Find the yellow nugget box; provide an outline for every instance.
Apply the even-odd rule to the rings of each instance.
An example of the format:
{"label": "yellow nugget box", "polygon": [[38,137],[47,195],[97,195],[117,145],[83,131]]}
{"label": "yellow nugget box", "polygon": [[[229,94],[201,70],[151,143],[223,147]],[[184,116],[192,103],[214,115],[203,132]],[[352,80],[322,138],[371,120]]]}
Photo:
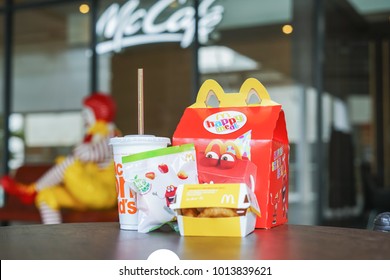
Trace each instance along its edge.
{"label": "yellow nugget box", "polygon": [[169,207],[176,211],[179,229],[182,236],[246,236],[254,230],[256,221],[256,216],[261,214],[256,197],[253,192],[246,184],[240,183],[232,183],[228,184],[191,184],[181,185],[177,187],[175,202]]}

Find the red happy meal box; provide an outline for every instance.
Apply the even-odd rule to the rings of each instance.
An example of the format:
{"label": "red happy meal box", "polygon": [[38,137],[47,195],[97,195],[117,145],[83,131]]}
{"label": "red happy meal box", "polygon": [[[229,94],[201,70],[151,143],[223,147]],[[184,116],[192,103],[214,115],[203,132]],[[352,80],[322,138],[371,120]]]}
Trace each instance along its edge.
{"label": "red happy meal box", "polygon": [[270,228],[287,222],[288,200],[289,143],[284,113],[281,105],[271,100],[267,90],[258,80],[250,78],[243,83],[238,93],[225,93],[221,86],[214,80],[206,80],[199,90],[196,102],[186,109],[173,135],[173,145],[180,145],[186,143],[194,143],[197,154],[197,164],[200,183],[245,183],[253,189],[260,207],[261,217],[257,217],[256,228]]}

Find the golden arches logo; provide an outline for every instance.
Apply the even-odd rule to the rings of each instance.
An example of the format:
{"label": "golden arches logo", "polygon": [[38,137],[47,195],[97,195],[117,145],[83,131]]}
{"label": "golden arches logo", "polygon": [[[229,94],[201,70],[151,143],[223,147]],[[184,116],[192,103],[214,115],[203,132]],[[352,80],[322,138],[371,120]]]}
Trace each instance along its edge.
{"label": "golden arches logo", "polygon": [[187,153],[185,156],[185,161],[188,162],[195,161],[194,155],[191,153]]}
{"label": "golden arches logo", "polygon": [[235,199],[233,195],[231,194],[224,194],[221,199],[221,204],[235,204]]}

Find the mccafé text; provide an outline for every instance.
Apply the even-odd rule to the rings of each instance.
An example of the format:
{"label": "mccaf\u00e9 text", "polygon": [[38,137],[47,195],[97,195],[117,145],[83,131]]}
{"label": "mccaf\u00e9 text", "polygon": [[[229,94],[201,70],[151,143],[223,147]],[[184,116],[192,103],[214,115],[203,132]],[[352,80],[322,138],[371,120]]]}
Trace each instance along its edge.
{"label": "mccaf\u00e9 text", "polygon": [[[188,0],[179,0],[180,8],[172,9],[172,5],[175,0],[164,0],[158,1],[147,10],[139,7],[140,0],[130,0],[121,6],[116,3],[111,4],[103,13],[98,20],[96,26],[96,34],[107,40],[98,44],[96,49],[99,54],[105,53],[113,51],[118,52],[127,47],[144,44],[167,42],[180,42],[182,48],[186,48],[192,43],[195,33],[195,9],[190,5],[186,5]],[[217,0],[204,0],[200,2],[198,10],[199,20],[198,28],[199,42],[203,43],[207,43],[210,34],[222,20],[222,15],[224,10],[222,6],[213,4]],[[161,16],[169,14],[164,17]]]}

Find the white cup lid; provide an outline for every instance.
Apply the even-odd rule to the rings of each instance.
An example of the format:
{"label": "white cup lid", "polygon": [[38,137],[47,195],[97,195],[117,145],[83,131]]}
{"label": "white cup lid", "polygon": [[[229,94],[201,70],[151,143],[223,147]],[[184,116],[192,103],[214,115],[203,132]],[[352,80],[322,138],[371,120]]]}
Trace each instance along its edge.
{"label": "white cup lid", "polygon": [[153,135],[141,135],[135,134],[133,135],[127,135],[123,137],[118,137],[110,138],[109,144],[112,145],[136,145],[140,144],[153,145],[163,145],[167,146],[167,145],[171,144],[170,138],[164,137],[157,137]]}

